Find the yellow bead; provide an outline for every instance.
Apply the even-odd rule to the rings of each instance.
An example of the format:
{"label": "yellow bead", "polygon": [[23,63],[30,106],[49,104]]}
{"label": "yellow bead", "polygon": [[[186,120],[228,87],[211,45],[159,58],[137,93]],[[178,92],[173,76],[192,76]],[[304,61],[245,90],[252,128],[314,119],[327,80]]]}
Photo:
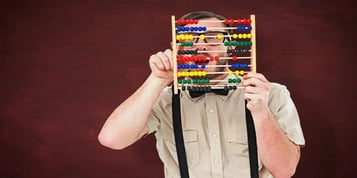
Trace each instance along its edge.
{"label": "yellow bead", "polygon": [[194,74],[191,70],[189,73],[190,77],[194,76]]}
{"label": "yellow bead", "polygon": [[193,74],[193,76],[198,76],[198,72],[196,71],[194,71]]}
{"label": "yellow bead", "polygon": [[245,71],[241,70],[240,73],[240,75],[244,75],[245,73]]}
{"label": "yellow bead", "polygon": [[179,40],[180,40],[180,35],[176,35],[176,39]]}
{"label": "yellow bead", "polygon": [[180,40],[184,40],[185,38],[184,34],[181,34],[180,36]]}
{"label": "yellow bead", "polygon": [[204,71],[202,71],[202,75],[205,76],[206,76],[206,72]]}
{"label": "yellow bead", "polygon": [[203,34],[201,34],[199,38],[202,40],[206,39],[205,38],[205,35]]}
{"label": "yellow bead", "polygon": [[185,77],[189,76],[189,72],[185,72],[185,76],[184,74]]}
{"label": "yellow bead", "polygon": [[238,34],[238,38],[241,39],[242,38],[242,34]]}
{"label": "yellow bead", "polygon": [[194,38],[194,36],[193,35],[189,35],[189,40],[193,40]]}
{"label": "yellow bead", "polygon": [[234,73],[232,71],[228,71],[228,74],[231,75]]}
{"label": "yellow bead", "polygon": [[249,39],[253,36],[250,34],[251,33],[247,34],[247,38],[249,38]]}
{"label": "yellow bead", "polygon": [[217,39],[222,39],[222,34],[218,34],[217,37]]}
{"label": "yellow bead", "polygon": [[239,75],[239,71],[238,70],[234,72],[236,73],[234,74]]}
{"label": "yellow bead", "polygon": [[247,38],[247,34],[243,34],[243,39],[246,39]]}
{"label": "yellow bead", "polygon": [[237,34],[233,34],[233,38],[235,39],[239,36]]}

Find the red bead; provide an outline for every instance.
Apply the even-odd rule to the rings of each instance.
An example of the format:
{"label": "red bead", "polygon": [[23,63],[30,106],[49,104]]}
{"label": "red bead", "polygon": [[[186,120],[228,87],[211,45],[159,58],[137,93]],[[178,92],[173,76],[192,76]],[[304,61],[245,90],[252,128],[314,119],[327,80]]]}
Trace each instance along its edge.
{"label": "red bead", "polygon": [[237,56],[232,56],[232,60],[235,61],[237,60]]}
{"label": "red bead", "polygon": [[234,25],[232,24],[234,24],[234,19],[230,19],[230,24]]}
{"label": "red bead", "polygon": [[206,61],[206,57],[205,56],[201,56],[201,61],[204,62]]}
{"label": "red bead", "polygon": [[219,60],[219,56],[215,56],[215,60],[218,61]]}
{"label": "red bead", "polygon": [[238,25],[241,24],[241,20],[239,19],[237,19],[237,23]]}
{"label": "red bead", "polygon": [[210,56],[210,61],[213,61],[214,59],[214,57],[212,56]]}
{"label": "red bead", "polygon": [[198,24],[198,19],[194,19],[194,24]]}
{"label": "red bead", "polygon": [[224,22],[226,24],[230,23],[229,22],[228,19],[225,19]]}
{"label": "red bead", "polygon": [[251,23],[251,19],[247,19],[246,21],[248,25],[249,24]]}

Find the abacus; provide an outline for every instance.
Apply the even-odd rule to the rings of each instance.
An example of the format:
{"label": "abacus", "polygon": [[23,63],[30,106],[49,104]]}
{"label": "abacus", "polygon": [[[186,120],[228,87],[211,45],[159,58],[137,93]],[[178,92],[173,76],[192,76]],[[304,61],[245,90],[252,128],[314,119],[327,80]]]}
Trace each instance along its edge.
{"label": "abacus", "polygon": [[[173,85],[174,94],[178,94],[178,90],[208,91],[214,89],[234,90],[240,87],[241,77],[234,79],[230,78],[227,80],[223,81],[224,84],[218,85],[212,85],[211,83],[222,82],[222,80],[212,80],[204,78],[206,75],[213,74],[224,74],[241,76],[249,72],[256,72],[256,53],[255,30],[255,15],[251,14],[249,18],[241,19],[209,20],[201,20],[207,23],[212,22],[221,22],[227,25],[224,27],[215,27],[197,26],[199,20],[195,19],[191,20],[175,19],[175,16],[171,16],[172,31],[173,67],[173,71],[174,81]],[[229,48],[225,51],[191,50],[195,45],[223,45]],[[211,30],[230,30],[235,32],[232,34],[218,34],[214,36],[205,35],[204,33]],[[203,69],[210,67],[228,67],[229,71],[215,72],[207,72]],[[220,65],[205,65],[208,60],[214,61],[223,60],[229,60],[230,64]],[[225,38],[231,39],[223,42],[212,42],[198,43],[199,39],[202,41],[208,39],[220,39]],[[220,52],[227,53],[227,56],[213,56],[201,55],[204,53],[208,53],[210,52]],[[187,33],[191,31],[194,35]],[[185,50],[188,46],[190,50]],[[178,49],[179,45],[181,49]]]}

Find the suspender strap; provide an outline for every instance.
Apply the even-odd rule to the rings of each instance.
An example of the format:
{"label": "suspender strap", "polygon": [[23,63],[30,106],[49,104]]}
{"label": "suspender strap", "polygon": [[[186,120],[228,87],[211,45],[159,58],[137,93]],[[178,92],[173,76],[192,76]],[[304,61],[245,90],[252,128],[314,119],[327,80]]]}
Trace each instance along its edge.
{"label": "suspender strap", "polygon": [[[257,151],[256,135],[255,130],[254,123],[252,115],[250,111],[247,107],[245,107],[246,121],[248,141],[249,158],[250,164],[250,170],[251,178],[259,178],[258,160]],[[247,101],[245,101],[245,105],[247,105]]]}
{"label": "suspender strap", "polygon": [[176,148],[181,178],[189,178],[189,177],[186,154],[185,149],[184,141],[182,129],[181,117],[180,98],[180,92],[177,94],[173,94],[172,97],[172,110],[173,122],[173,126],[175,141]]}

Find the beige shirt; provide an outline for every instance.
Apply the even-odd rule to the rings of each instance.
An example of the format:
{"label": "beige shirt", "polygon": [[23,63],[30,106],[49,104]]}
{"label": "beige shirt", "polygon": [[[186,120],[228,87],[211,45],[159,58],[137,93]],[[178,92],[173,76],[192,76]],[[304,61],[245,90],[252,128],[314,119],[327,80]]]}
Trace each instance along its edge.
{"label": "beige shirt", "polygon": [[[248,153],[247,132],[245,118],[245,108],[242,88],[230,92],[227,96],[216,95],[213,93],[208,93],[197,98],[191,98],[187,91],[181,92],[181,113],[184,139],[189,170],[190,178],[250,178],[250,169]],[[155,132],[157,143],[157,148],[160,158],[164,164],[165,178],[180,178],[180,174],[178,164],[173,131],[172,118],[172,90],[166,87],[154,107],[150,115],[147,123],[150,133]],[[305,143],[297,111],[288,91],[285,86],[271,82],[271,92],[269,100],[269,106],[281,128],[287,137],[293,142],[298,145],[304,145]],[[272,177],[259,159],[260,178],[266,178]]]}

